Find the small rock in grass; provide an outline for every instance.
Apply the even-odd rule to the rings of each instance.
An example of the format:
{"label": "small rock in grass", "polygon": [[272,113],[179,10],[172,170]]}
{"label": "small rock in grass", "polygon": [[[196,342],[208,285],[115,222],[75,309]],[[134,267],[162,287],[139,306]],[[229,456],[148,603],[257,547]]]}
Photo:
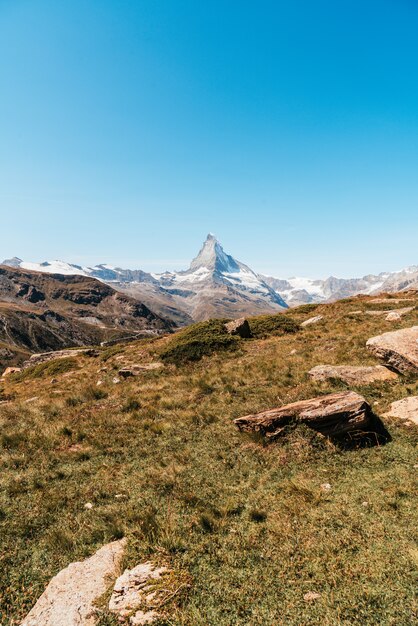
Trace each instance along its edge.
{"label": "small rock in grass", "polygon": [[91,510],[93,508],[93,504],[90,502],[88,502],[84,504],[84,508],[87,510]]}
{"label": "small rock in grass", "polygon": [[301,326],[304,327],[314,324],[322,320],[323,318],[323,316],[322,315],[318,315],[310,318],[301,323]]}
{"label": "small rock in grass", "polygon": [[321,485],[321,489],[325,491],[328,491],[332,489],[332,488],[330,483],[322,483]]}
{"label": "small rock in grass", "polygon": [[304,595],[303,597],[306,602],[308,602],[315,601],[321,597],[321,594],[316,592],[309,592],[305,594]]}

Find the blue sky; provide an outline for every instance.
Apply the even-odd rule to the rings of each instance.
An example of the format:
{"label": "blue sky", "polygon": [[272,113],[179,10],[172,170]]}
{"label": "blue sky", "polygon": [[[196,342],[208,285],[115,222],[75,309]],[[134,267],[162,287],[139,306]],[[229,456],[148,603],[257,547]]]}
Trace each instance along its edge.
{"label": "blue sky", "polygon": [[196,253],[208,231],[215,232],[227,251],[257,270],[280,276],[352,276],[418,264],[418,3],[414,0],[257,0],[129,0],[0,0],[0,257],[18,256],[33,261],[58,258],[81,263],[106,262],[149,270],[183,268]]}

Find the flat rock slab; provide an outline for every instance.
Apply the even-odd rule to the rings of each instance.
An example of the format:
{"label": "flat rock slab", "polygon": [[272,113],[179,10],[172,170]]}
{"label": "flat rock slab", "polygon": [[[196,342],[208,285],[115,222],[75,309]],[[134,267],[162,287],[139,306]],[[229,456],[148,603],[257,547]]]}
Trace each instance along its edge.
{"label": "flat rock slab", "polygon": [[385,320],[390,321],[395,321],[400,320],[402,316],[407,314],[415,308],[412,306],[410,307],[406,307],[397,309],[381,310],[367,310],[363,312],[367,315],[374,316],[385,316]]}
{"label": "flat rock slab", "polygon": [[387,365],[400,372],[406,374],[413,374],[418,376],[418,325],[410,328],[389,332],[383,334],[372,338],[368,340],[366,346],[374,355],[385,361]]}
{"label": "flat rock slab", "polygon": [[392,403],[390,409],[386,415],[388,417],[395,417],[408,422],[413,423],[418,426],[418,396],[411,396]]}
{"label": "flat rock slab", "polygon": [[398,375],[382,365],[373,366],[323,365],[318,365],[309,371],[310,377],[316,381],[324,381],[330,379],[339,379],[349,384],[362,385],[366,385],[375,382],[395,380],[398,378]]}
{"label": "flat rock slab", "polygon": [[145,364],[128,366],[120,369],[118,373],[123,378],[127,378],[135,376],[139,376],[142,372],[156,370],[164,367],[163,363],[159,362],[155,362],[153,363]]}
{"label": "flat rock slab", "polygon": [[97,621],[97,614],[93,603],[108,590],[109,584],[120,574],[120,568],[125,545],[125,539],[105,545],[92,556],[81,562],[75,562],[59,572],[51,581],[35,605],[21,624],[21,626],[94,626]]}
{"label": "flat rock slab", "polygon": [[272,438],[280,435],[286,425],[293,423],[302,423],[323,434],[330,437],[338,437],[351,432],[362,431],[369,426],[372,415],[371,407],[361,395],[351,391],[340,392],[297,402],[256,414],[249,415],[233,420],[240,431],[258,432],[268,438]]}
{"label": "flat rock slab", "polygon": [[159,617],[158,613],[153,609],[152,604],[156,599],[158,592],[154,588],[155,584],[168,570],[164,567],[157,567],[151,562],[146,562],[138,565],[131,570],[127,569],[116,581],[109,603],[109,610],[117,616],[122,621],[129,619],[129,623],[133,625],[149,624],[155,622]]}
{"label": "flat rock slab", "polygon": [[304,327],[314,324],[322,320],[323,318],[323,316],[322,315],[318,315],[310,318],[306,320],[301,323],[301,326]]}

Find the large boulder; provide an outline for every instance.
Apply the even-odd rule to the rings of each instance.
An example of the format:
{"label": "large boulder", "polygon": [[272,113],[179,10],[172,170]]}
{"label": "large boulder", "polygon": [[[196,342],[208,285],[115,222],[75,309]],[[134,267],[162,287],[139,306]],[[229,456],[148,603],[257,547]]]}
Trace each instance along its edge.
{"label": "large boulder", "polygon": [[383,334],[372,338],[367,341],[367,348],[376,356],[385,361],[388,366],[402,373],[418,375],[418,325],[410,328],[389,332]]}
{"label": "large boulder", "polygon": [[340,379],[348,384],[359,385],[366,385],[375,382],[395,380],[398,378],[398,375],[382,365],[372,366],[359,366],[337,365],[318,365],[309,371],[310,377],[316,381],[324,381],[330,379]]}
{"label": "large boulder", "polygon": [[59,572],[51,581],[35,605],[21,624],[21,626],[94,626],[97,621],[97,613],[94,605],[95,601],[107,591],[110,581],[114,580],[119,574],[125,545],[125,539],[105,545],[92,556],[81,562],[75,562]]}
{"label": "large boulder", "polygon": [[347,433],[361,431],[367,429],[371,423],[372,415],[371,407],[361,395],[351,391],[341,392],[296,402],[256,414],[245,415],[233,421],[240,431],[257,432],[268,438],[273,438],[281,434],[285,426],[294,423],[302,423],[323,434],[330,437],[339,437]]}
{"label": "large boulder", "polygon": [[394,417],[405,421],[410,424],[412,423],[418,426],[418,396],[412,396],[393,402],[386,416],[390,417]]}
{"label": "large boulder", "polygon": [[237,335],[243,338],[251,338],[251,331],[250,326],[246,318],[240,318],[235,320],[234,320],[225,324],[225,328],[228,333],[232,335]]}

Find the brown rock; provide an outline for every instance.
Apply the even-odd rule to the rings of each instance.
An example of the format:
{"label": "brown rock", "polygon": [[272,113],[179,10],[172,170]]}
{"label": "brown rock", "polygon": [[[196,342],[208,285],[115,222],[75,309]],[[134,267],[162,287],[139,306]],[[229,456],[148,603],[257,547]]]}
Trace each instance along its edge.
{"label": "brown rock", "polygon": [[418,326],[413,327],[386,333],[372,338],[367,341],[367,348],[376,356],[382,359],[391,367],[398,372],[418,375]]}
{"label": "brown rock", "polygon": [[340,436],[350,432],[360,431],[366,428],[370,423],[372,414],[370,406],[362,396],[352,391],[337,393],[297,402],[256,414],[248,415],[234,420],[235,425],[242,431],[253,432],[258,432],[268,438],[272,438],[280,435],[286,425],[293,423],[303,423],[322,434],[332,437]]}
{"label": "brown rock", "polygon": [[318,365],[309,371],[310,377],[316,381],[324,381],[332,378],[342,380],[349,384],[362,385],[366,385],[373,382],[392,380],[396,380],[398,375],[382,365],[372,366],[352,366],[342,365],[338,366],[326,365]]}
{"label": "brown rock", "polygon": [[395,417],[408,422],[418,425],[418,396],[411,396],[392,403],[390,409],[386,415],[386,416],[391,417]]}
{"label": "brown rock", "polygon": [[242,338],[251,338],[251,331],[250,326],[246,318],[240,318],[235,320],[234,320],[225,324],[225,327],[228,333],[232,335],[238,335]]}
{"label": "brown rock", "polygon": [[124,539],[104,546],[89,558],[81,562],[72,563],[60,572],[51,580],[46,589],[20,626],[95,626],[97,619],[97,615],[94,604],[97,599],[108,590],[109,579],[115,578],[119,574],[125,543]]}

